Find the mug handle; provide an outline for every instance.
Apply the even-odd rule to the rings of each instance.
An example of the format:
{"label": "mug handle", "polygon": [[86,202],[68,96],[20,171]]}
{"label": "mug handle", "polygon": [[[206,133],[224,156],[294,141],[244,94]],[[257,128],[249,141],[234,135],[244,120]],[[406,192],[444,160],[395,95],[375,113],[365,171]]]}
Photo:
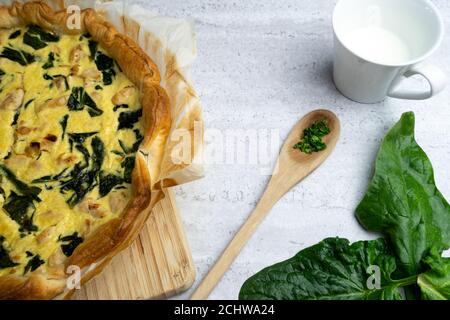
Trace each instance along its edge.
{"label": "mug handle", "polygon": [[[435,66],[429,64],[421,63],[414,65],[408,69],[393,84],[388,94],[389,97],[401,99],[418,100],[423,100],[428,99],[436,95],[442,91],[448,84],[448,80],[445,74],[439,69]],[[428,82],[430,86],[430,90],[422,92],[417,90],[397,89],[398,85],[405,79],[415,75],[420,75],[425,78]]]}

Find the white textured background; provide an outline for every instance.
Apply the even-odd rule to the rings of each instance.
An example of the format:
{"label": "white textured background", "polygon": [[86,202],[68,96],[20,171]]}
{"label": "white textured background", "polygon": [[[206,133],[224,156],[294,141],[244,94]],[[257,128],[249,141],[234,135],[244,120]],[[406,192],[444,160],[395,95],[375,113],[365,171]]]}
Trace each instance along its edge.
{"label": "white textured background", "polygon": [[[306,113],[319,107],[334,110],[342,121],[342,137],[334,154],[322,167],[293,190],[276,206],[235,262],[210,297],[214,299],[236,299],[241,285],[247,278],[266,266],[291,257],[299,251],[328,237],[341,236],[354,241],[373,237],[359,226],[354,217],[354,210],[366,189],[373,171],[374,159],[383,136],[405,111],[415,111],[417,121],[417,140],[429,155],[435,168],[437,183],[444,195],[450,200],[450,88],[434,99],[421,102],[395,100],[391,99],[377,105],[362,105],[351,102],[337,92],[331,80],[332,40],[331,16],[335,0],[229,0],[151,0],[147,1],[133,1],[166,15],[184,18],[189,17],[195,20],[198,45],[198,56],[193,71],[195,85],[202,100],[207,127],[221,130],[251,128],[256,129],[279,128],[283,140],[294,124]],[[204,179],[176,189],[177,198],[198,273],[196,286],[254,207],[270,177],[260,175],[258,166],[236,165],[210,165]],[[443,47],[430,59],[450,76],[450,32],[446,32]],[[450,0],[435,0],[448,26],[450,26]],[[421,86],[421,81],[411,80],[413,86]],[[188,298],[192,290],[177,297]]]}

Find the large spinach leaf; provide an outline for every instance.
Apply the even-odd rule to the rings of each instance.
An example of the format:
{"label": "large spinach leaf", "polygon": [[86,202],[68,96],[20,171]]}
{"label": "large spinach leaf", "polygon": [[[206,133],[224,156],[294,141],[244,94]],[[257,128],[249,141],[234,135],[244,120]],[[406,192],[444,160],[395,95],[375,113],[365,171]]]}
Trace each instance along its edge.
{"label": "large spinach leaf", "polygon": [[[244,283],[239,295],[240,299],[251,300],[269,299],[280,300],[303,300],[318,299],[323,300],[374,299],[403,299],[399,289],[404,284],[414,283],[415,279],[407,279],[400,281],[395,281],[390,278],[396,268],[395,258],[390,251],[384,239],[357,242],[351,245],[347,239],[329,238],[317,244],[298,253],[295,257],[265,269],[253,276]],[[368,281],[371,275],[369,267],[378,266],[380,271],[380,286],[369,286]]]}
{"label": "large spinach leaf", "polygon": [[357,217],[363,226],[369,230],[381,232],[389,236],[399,261],[399,267],[408,275],[419,274],[423,269],[420,263],[433,248],[440,252],[450,247],[450,206],[436,187],[432,165],[426,154],[415,141],[414,134],[415,115],[410,112],[403,115],[401,119],[389,132],[383,142],[376,161],[374,177],[364,198],[357,208]]}
{"label": "large spinach leaf", "polygon": [[418,280],[418,285],[420,286],[422,294],[422,299],[429,300],[450,300],[450,258],[444,258],[440,256],[438,252],[434,252],[423,261],[430,266],[430,270],[423,274],[419,275]]}

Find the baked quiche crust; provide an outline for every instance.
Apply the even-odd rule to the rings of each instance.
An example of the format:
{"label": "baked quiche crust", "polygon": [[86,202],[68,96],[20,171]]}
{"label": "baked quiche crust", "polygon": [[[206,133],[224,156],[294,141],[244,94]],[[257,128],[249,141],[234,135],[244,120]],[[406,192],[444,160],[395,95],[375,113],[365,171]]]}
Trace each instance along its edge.
{"label": "baked quiche crust", "polygon": [[[0,6],[0,29],[11,29],[33,25],[55,34],[78,35],[89,34],[118,65],[125,75],[139,91],[142,114],[141,122],[143,133],[142,142],[136,155],[135,166],[132,172],[131,189],[131,198],[123,212],[100,226],[86,237],[82,243],[77,246],[72,255],[63,262],[65,270],[70,266],[77,266],[83,271],[81,282],[83,284],[99,273],[117,253],[129,246],[139,233],[153,206],[161,197],[159,182],[160,167],[171,125],[171,120],[169,99],[165,91],[160,85],[160,75],[156,65],[134,41],[119,32],[98,13],[92,9],[81,10],[81,22],[80,29],[72,30],[67,27],[67,19],[71,16],[65,11],[55,11],[43,1],[23,3],[15,2],[9,6]],[[0,277],[0,299],[51,299],[56,297],[69,298],[73,290],[67,288],[67,279],[70,275],[64,274],[59,277],[42,272],[29,272],[23,275],[13,274]]]}

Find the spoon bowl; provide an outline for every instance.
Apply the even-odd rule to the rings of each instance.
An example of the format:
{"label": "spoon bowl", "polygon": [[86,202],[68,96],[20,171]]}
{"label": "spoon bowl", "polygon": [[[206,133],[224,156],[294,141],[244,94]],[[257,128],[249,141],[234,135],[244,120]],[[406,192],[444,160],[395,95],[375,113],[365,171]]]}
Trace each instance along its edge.
{"label": "spoon bowl", "polygon": [[[280,153],[279,158],[267,190],[276,187],[278,191],[273,199],[274,194],[271,195],[272,200],[276,199],[275,203],[288,191],[316,169],[327,159],[334,149],[340,137],[340,122],[336,115],[330,111],[326,110],[317,110],[311,112],[301,119],[293,128],[285,141]],[[324,150],[310,154],[304,153],[297,149],[294,149],[294,145],[303,137],[304,130],[310,127],[315,123],[324,120],[330,129],[330,133],[322,139],[328,147]]]}

